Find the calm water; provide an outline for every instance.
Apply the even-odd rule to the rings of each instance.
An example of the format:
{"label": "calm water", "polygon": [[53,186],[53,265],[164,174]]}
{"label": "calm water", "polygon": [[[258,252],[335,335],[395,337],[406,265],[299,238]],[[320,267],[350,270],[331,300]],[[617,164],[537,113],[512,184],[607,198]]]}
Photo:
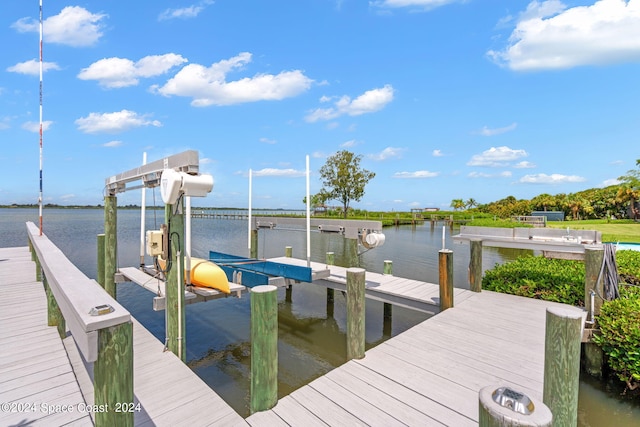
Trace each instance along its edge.
{"label": "calm water", "polygon": [[[283,288],[279,293],[279,392],[282,397],[346,361],[346,308],[344,295],[336,291],[333,316],[327,315],[325,289],[307,284],[296,284],[293,289],[291,302],[286,301]],[[249,324],[250,308],[248,297],[217,300],[187,306],[187,364],[241,414],[248,415],[248,405],[250,357]],[[393,260],[393,275],[438,283],[437,251],[442,248],[442,227],[431,228],[427,225],[385,228],[386,241],[384,246],[360,255],[360,266],[370,271],[382,272],[384,260]],[[96,276],[96,235],[103,232],[103,212],[99,210],[51,210],[45,210],[44,232],[89,278]],[[580,386],[579,426],[639,426],[640,403],[618,400],[619,390],[608,390],[607,386],[583,377]],[[193,256],[207,257],[209,250],[247,256],[247,226],[245,221],[231,220],[193,219]],[[391,330],[384,329],[381,303],[367,299],[366,328],[367,349],[397,334],[426,319],[426,315],[394,306]],[[152,294],[137,285],[127,283],[118,286],[118,300],[148,329],[159,339],[164,340],[164,313],[152,311]],[[139,211],[119,210],[118,215],[118,262],[120,266],[137,266],[139,262]],[[285,246],[292,246],[294,257],[306,259],[305,232],[262,229],[259,234],[259,257],[283,256]],[[0,209],[0,247],[27,246],[25,221],[37,222],[37,210]],[[342,237],[336,235],[311,233],[311,261],[324,262],[326,251],[334,251],[337,265],[344,261],[345,245]],[[447,228],[445,245],[454,251],[454,280],[456,287],[467,287],[467,271],[469,260],[468,245],[453,244]],[[514,259],[521,252],[507,249],[483,248],[483,269]],[[147,229],[157,229],[164,219],[164,211],[147,211]]]}

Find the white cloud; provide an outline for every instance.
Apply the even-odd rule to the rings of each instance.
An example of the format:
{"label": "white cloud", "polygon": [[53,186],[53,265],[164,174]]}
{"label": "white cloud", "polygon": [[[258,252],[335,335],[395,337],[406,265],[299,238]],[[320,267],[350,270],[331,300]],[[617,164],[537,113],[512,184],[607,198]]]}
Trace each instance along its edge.
{"label": "white cloud", "polygon": [[[310,112],[305,118],[306,121],[312,123],[321,120],[331,120],[344,115],[355,116],[376,112],[382,109],[393,100],[394,94],[394,89],[390,84],[383,87],[369,90],[352,100],[349,96],[345,95],[341,97],[335,102],[333,107],[325,108],[319,108]],[[323,97],[320,101],[326,102],[327,98]]]}
{"label": "white cloud", "polygon": [[523,161],[519,162],[512,166],[515,168],[523,169],[528,168],[535,168],[536,166],[536,165],[530,162],[526,161]]}
{"label": "white cloud", "polygon": [[121,146],[123,143],[122,141],[118,140],[113,140],[103,144],[104,147],[113,148]]}
{"label": "white cloud", "polygon": [[384,149],[379,153],[375,154],[370,154],[368,157],[373,160],[378,161],[383,161],[392,158],[397,157],[401,157],[401,154],[406,150],[403,148],[392,147],[388,147]]}
{"label": "white cloud", "polygon": [[469,179],[470,178],[509,178],[512,176],[512,172],[508,171],[504,171],[500,173],[496,174],[490,174],[481,172],[473,171],[468,174]]}
{"label": "white cloud", "polygon": [[360,144],[361,143],[356,140],[353,139],[351,140],[346,141],[340,145],[343,148],[351,148],[356,146]]}
{"label": "white cloud", "polygon": [[79,130],[85,133],[120,133],[132,129],[140,127],[149,126],[162,127],[161,121],[153,120],[149,120],[146,115],[141,115],[135,112],[127,110],[122,110],[118,112],[108,113],[90,113],[89,116],[77,119],[75,122]]}
{"label": "white cloud", "polygon": [[[24,62],[18,63],[15,65],[7,68],[6,71],[13,72],[21,74],[38,76],[40,72],[40,61],[32,59]],[[44,72],[52,70],[60,70],[61,68],[54,62],[43,62],[42,67]]]}
{"label": "white cloud", "polygon": [[[78,6],[67,6],[57,15],[52,16],[43,21],[43,37],[49,43],[53,43],[67,45],[74,47],[82,47],[94,45],[102,36],[103,19],[109,15],[103,14],[94,14],[83,8]],[[20,32],[39,32],[39,20],[28,18],[22,18],[10,26]]]}
{"label": "white cloud", "polygon": [[207,0],[201,2],[198,4],[187,7],[174,9],[167,9],[160,14],[158,18],[159,21],[174,19],[176,18],[181,19],[187,19],[196,17],[209,5],[214,3],[213,1]]}
{"label": "white cloud", "polygon": [[184,67],[162,87],[154,86],[153,91],[165,96],[183,96],[193,98],[191,105],[197,107],[230,105],[267,100],[280,100],[298,95],[309,89],[313,80],[305,76],[301,70],[284,71],[276,75],[270,74],[258,74],[252,77],[229,82],[226,81],[227,74],[233,70],[241,68],[251,61],[252,53],[245,52],[227,60],[223,60],[208,67],[197,64],[190,64]]}
{"label": "white cloud", "polygon": [[616,178],[612,178],[614,179],[608,179],[602,182],[600,186],[601,187],[606,187],[616,185],[618,185],[622,183]]}
{"label": "white cloud", "polygon": [[513,123],[510,125],[505,127],[492,129],[485,126],[477,132],[479,134],[485,136],[493,136],[501,134],[515,130],[517,126],[517,123]]}
{"label": "white cloud", "polygon": [[462,1],[463,0],[377,0],[373,1],[370,1],[370,5],[382,8],[405,8],[403,7],[419,8],[425,10],[430,10],[445,5]]}
{"label": "white cloud", "polygon": [[564,69],[586,65],[599,65],[640,61],[640,0],[598,0],[593,5],[568,8],[557,0],[540,2],[531,2],[526,11],[521,14],[519,22],[509,38],[508,46],[500,51],[489,51],[488,56],[498,63],[518,71],[529,70]]}
{"label": "white cloud", "polygon": [[473,155],[471,159],[466,165],[471,166],[505,167],[510,165],[514,161],[520,158],[528,156],[528,154],[525,150],[519,149],[512,149],[506,146],[502,146],[500,147],[492,147],[480,154]]}
{"label": "white cloud", "polygon": [[546,174],[542,173],[543,174],[539,174],[525,175],[518,181],[522,183],[539,184],[552,184],[573,183],[577,183],[586,181],[586,178],[580,176],[574,175],[551,174],[551,175]]}
{"label": "white cloud", "polygon": [[120,88],[139,84],[139,78],[143,77],[147,78],[163,74],[171,70],[169,69],[188,61],[180,55],[170,53],[168,54],[147,56],[136,62],[125,58],[120,58],[114,57],[101,59],[95,62],[88,67],[81,70],[77,77],[82,80],[97,80],[100,86],[108,88]]}
{"label": "white cloud", "polygon": [[0,130],[3,130],[8,129],[12,126],[10,125],[11,121],[11,117],[6,116],[4,117],[0,117]]}
{"label": "white cloud", "polygon": [[[40,131],[40,123],[38,122],[26,122],[22,124],[21,128],[30,132],[37,133],[41,132]],[[48,130],[53,123],[52,121],[43,121],[42,126],[43,132]]]}
{"label": "white cloud", "polygon": [[60,196],[60,199],[66,201],[71,200],[76,198],[75,194],[71,193],[72,194],[65,194]]}
{"label": "white cloud", "polygon": [[425,170],[419,170],[421,171],[407,172],[397,172],[392,176],[393,178],[412,179],[417,179],[430,178],[437,177],[441,172],[432,172]]}
{"label": "white cloud", "polygon": [[432,156],[436,157],[440,157],[444,156],[443,152],[439,149],[434,149],[432,152]]}
{"label": "white cloud", "polygon": [[263,143],[272,145],[277,143],[277,141],[273,139],[265,138],[267,137],[263,137],[258,140]]}
{"label": "white cloud", "polygon": [[254,177],[274,176],[277,177],[299,177],[307,175],[304,171],[300,171],[290,168],[286,169],[268,168],[262,168],[264,169],[253,171],[252,173]]}

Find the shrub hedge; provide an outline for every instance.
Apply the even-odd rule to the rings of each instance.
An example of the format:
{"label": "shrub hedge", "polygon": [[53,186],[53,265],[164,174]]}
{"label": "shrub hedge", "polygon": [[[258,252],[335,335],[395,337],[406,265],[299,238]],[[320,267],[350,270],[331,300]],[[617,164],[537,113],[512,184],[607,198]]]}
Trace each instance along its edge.
{"label": "shrub hedge", "polygon": [[[616,261],[621,284],[620,288],[621,298],[613,301],[605,301],[597,318],[597,325],[601,332],[594,340],[603,350],[607,358],[608,364],[617,376],[627,384],[628,389],[640,388],[640,251],[621,250],[616,253]],[[483,289],[580,306],[584,306],[584,291],[585,271],[583,262],[575,261],[548,259],[541,256],[520,257],[512,262],[501,265],[496,264],[494,269],[486,271],[482,283]]]}

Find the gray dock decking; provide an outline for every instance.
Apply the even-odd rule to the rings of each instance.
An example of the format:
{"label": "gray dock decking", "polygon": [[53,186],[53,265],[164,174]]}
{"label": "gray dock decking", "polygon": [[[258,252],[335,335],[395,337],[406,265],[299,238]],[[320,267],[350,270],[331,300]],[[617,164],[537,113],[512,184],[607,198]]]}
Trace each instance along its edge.
{"label": "gray dock decking", "polygon": [[[134,393],[143,410],[135,418],[135,425],[195,425],[310,426],[343,425],[474,426],[478,424],[478,391],[486,385],[509,385],[541,401],[544,363],[544,342],[546,308],[557,304],[485,291],[478,293],[457,289],[454,298],[455,306],[366,352],[365,358],[350,361],[281,399],[273,409],[255,414],[244,420],[172,353],[162,353],[163,345],[134,319]],[[46,326],[46,297],[41,283],[35,280],[35,267],[27,248],[0,248],[0,402],[13,402],[80,405],[92,401],[92,384],[87,372],[83,377],[82,360],[73,341],[69,337],[61,342],[55,327]],[[405,297],[437,306],[437,285],[366,272],[369,297],[385,299],[404,291]],[[40,412],[0,412],[0,426],[31,422],[35,425],[93,425],[90,416],[77,410],[71,413],[44,414]],[[333,281],[332,287],[340,284],[341,269],[332,267]]]}
{"label": "gray dock decking", "polygon": [[[77,410],[78,406],[85,404],[73,371],[56,327],[47,327],[47,301],[43,285],[35,279],[35,264],[27,247],[19,248],[0,248],[0,402],[3,406],[0,412],[0,425],[67,425],[88,426],[94,425],[88,413]],[[72,409],[63,411],[63,407]]]}
{"label": "gray dock decking", "polygon": [[[28,248],[0,248],[0,402],[15,412],[7,411],[4,405],[0,413],[0,425],[44,425],[48,426],[77,425],[94,425],[88,412],[82,410],[88,404],[93,404],[92,367],[85,364],[71,336],[61,340],[55,327],[47,327],[47,304],[43,284],[35,279],[35,266]],[[133,318],[134,338],[134,386],[135,402],[140,404],[140,411],[134,413],[135,426],[174,426],[181,425],[204,426],[231,426],[246,425],[245,420],[171,352],[163,352],[164,345]],[[47,406],[65,405],[73,410],[65,411],[52,406],[54,413],[48,414],[41,409]]]}

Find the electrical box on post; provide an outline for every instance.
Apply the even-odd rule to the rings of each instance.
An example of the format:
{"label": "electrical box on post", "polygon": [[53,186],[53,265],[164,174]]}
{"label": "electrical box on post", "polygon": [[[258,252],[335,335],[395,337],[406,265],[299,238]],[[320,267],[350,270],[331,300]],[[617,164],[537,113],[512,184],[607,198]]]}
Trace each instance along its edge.
{"label": "electrical box on post", "polygon": [[148,255],[154,257],[163,255],[163,248],[164,246],[163,241],[164,235],[163,231],[159,230],[148,230],[146,233],[146,251]]}

